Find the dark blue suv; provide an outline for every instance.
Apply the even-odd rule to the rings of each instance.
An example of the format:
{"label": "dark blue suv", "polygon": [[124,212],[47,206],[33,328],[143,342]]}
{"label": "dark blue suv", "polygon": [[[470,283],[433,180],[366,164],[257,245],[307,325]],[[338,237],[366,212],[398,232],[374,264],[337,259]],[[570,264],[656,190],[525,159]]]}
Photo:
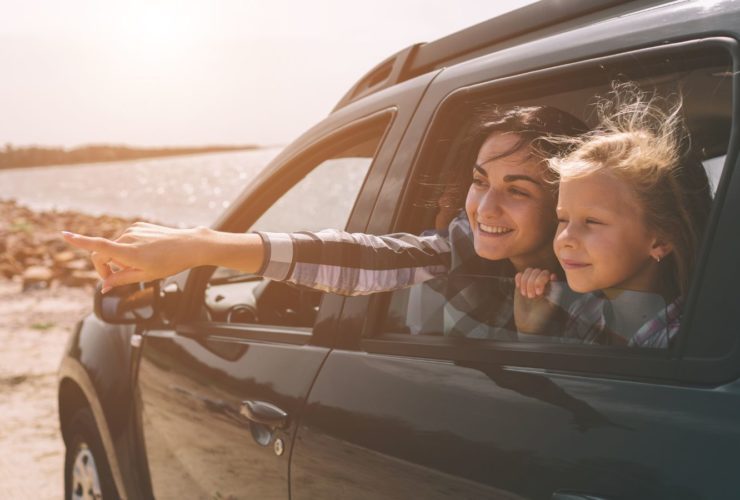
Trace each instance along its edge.
{"label": "dark blue suv", "polygon": [[424,305],[420,288],[353,298],[324,294],[221,268],[197,268],[162,282],[129,287],[96,298],[96,314],[83,319],[72,336],[59,371],[59,413],[66,447],[66,498],[231,498],[628,499],[740,499],[740,292],[740,233],[734,218],[740,216],[739,133],[740,1],[627,1],[545,0],[433,42],[411,46],[388,58],[361,79],[325,119],[283,150],[213,227],[224,231],[345,229],[364,233],[422,232],[432,227],[439,208],[425,202],[453,163],[468,153],[463,137],[480,108],[492,105],[548,104],[565,110],[593,125],[590,103],[616,80],[628,80],[661,93],[681,92],[693,149],[705,167],[713,186],[713,206],[677,341],[668,349],[639,349],[615,346],[503,341],[419,334],[410,327]]}

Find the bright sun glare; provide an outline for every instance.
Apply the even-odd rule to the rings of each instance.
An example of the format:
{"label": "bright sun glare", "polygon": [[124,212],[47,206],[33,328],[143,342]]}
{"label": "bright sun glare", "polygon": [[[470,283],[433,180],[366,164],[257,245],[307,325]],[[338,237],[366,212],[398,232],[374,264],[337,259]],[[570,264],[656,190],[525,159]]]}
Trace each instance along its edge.
{"label": "bright sun glare", "polygon": [[121,52],[139,63],[148,61],[153,62],[181,55],[187,45],[203,35],[204,21],[191,9],[183,8],[188,4],[184,4],[174,7],[165,3],[141,3],[131,5],[118,15],[110,34],[121,50]]}

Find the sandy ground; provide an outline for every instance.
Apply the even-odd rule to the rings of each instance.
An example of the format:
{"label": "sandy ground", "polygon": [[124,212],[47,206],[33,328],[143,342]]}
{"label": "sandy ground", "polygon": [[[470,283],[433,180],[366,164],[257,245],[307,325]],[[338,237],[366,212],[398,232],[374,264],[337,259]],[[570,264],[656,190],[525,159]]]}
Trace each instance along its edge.
{"label": "sandy ground", "polygon": [[81,288],[55,287],[50,289],[21,292],[21,283],[0,278],[0,415],[0,499],[63,499],[63,473],[64,447],[59,429],[57,406],[57,369],[70,332],[78,320],[92,308],[92,290]]}

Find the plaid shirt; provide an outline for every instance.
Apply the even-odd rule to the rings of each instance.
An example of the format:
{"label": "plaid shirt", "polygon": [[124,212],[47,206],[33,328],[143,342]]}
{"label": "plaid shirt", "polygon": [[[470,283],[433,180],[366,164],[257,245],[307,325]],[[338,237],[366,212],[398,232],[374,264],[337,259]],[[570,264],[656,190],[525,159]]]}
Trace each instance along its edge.
{"label": "plaid shirt", "polygon": [[265,261],[257,274],[273,279],[328,292],[351,296],[398,290],[426,283],[410,292],[409,301],[425,306],[414,313],[410,310],[407,319],[416,314],[420,316],[405,325],[414,333],[441,333],[445,335],[516,340],[513,318],[513,269],[508,261],[492,261],[479,257],[474,251],[472,234],[466,215],[462,213],[450,223],[447,230],[419,236],[406,233],[380,236],[331,230],[317,232],[281,233],[259,232],[265,246]]}
{"label": "plaid shirt", "polygon": [[[610,301],[600,292],[583,294],[568,307],[568,321],[565,328],[565,341],[581,343],[614,344],[616,339],[619,335],[613,332],[611,305]],[[625,342],[630,346],[635,347],[667,348],[675,337],[679,330],[682,310],[682,298],[678,298],[659,310],[652,319],[648,320],[632,335],[627,338],[623,337],[620,343]]]}
{"label": "plaid shirt", "polygon": [[[517,333],[513,318],[514,285],[512,278],[514,271],[509,261],[490,261],[475,254],[470,226],[464,213],[452,221],[447,230],[419,236],[406,233],[383,236],[328,230],[318,232],[280,233],[258,232],[265,245],[265,261],[257,274],[273,279],[328,292],[351,296],[399,290],[424,283],[410,292],[406,310],[398,312],[412,334],[443,334],[449,336],[513,341],[518,340],[590,344],[611,344],[614,339],[609,327],[609,302],[601,293],[575,294],[562,282],[555,301],[566,313],[566,319],[554,319],[548,327],[548,331],[534,335]],[[680,327],[681,301],[676,300],[643,325],[629,340],[629,346],[648,347],[667,347]]]}

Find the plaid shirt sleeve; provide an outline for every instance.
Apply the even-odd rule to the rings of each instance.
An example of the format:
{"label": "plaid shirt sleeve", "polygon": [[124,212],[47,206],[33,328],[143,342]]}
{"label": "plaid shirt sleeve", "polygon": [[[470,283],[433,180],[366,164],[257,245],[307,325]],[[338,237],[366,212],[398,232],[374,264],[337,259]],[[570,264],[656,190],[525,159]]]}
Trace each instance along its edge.
{"label": "plaid shirt sleeve", "polygon": [[345,295],[363,295],[406,288],[447,273],[449,269],[451,252],[449,242],[443,235],[418,236],[405,233],[381,236],[332,230],[317,232],[281,233],[258,232],[265,245],[265,259],[258,274],[274,280],[284,281],[324,291]]}

